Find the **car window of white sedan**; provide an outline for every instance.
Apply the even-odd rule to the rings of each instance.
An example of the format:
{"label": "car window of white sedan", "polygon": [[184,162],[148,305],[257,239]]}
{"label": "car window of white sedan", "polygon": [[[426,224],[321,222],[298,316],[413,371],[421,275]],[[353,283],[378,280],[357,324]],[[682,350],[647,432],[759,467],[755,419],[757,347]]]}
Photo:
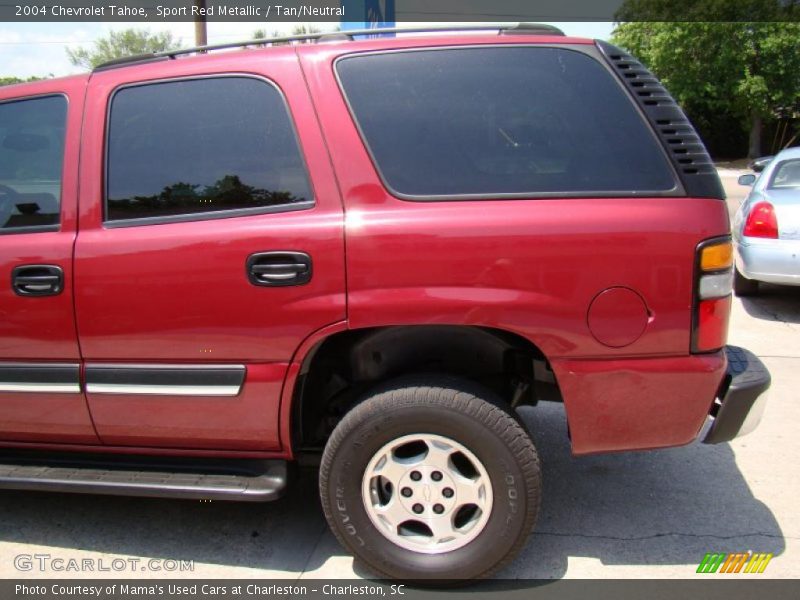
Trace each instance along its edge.
{"label": "car window of white sedan", "polygon": [[769,186],[771,189],[780,188],[789,188],[800,187],[800,159],[782,161],[775,169]]}

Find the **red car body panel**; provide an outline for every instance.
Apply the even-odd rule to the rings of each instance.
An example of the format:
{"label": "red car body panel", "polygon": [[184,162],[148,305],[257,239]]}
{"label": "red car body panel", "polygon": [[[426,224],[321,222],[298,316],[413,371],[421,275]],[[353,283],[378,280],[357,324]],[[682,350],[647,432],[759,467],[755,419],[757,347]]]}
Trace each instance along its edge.
{"label": "red car body panel", "polygon": [[[91,362],[242,363],[248,367],[242,394],[236,398],[185,398],[87,395],[99,436],[105,443],[197,448],[278,450],[281,446],[278,417],[281,387],[288,364],[300,343],[316,330],[345,318],[344,246],[341,202],[325,146],[293,48],[272,50],[269,62],[259,52],[166,62],[96,73],[91,78],[86,115],[106,115],[109,97],[125,83],[232,73],[248,74],[268,79],[280,88],[288,102],[311,179],[316,205],[308,210],[221,219],[106,229],[102,225],[104,118],[86,118],[82,145],[80,235],[75,249],[76,309],[84,359]],[[245,276],[245,260],[250,254],[277,250],[302,251],[313,256],[314,276],[308,285],[278,288],[253,287]]]}
{"label": "red car body panel", "polygon": [[[72,253],[77,231],[78,179],[77,169],[64,168],[61,195],[61,231],[0,235],[0,321],[0,361],[28,361],[79,363],[81,359],[74,317]],[[48,441],[80,444],[98,443],[84,397],[80,394],[34,393],[4,392],[0,404],[0,420],[3,439],[24,442]],[[0,88],[0,101],[58,94],[66,97],[68,102],[64,159],[66,165],[77,165],[87,75]],[[10,285],[13,267],[33,264],[58,265],[64,272],[64,289],[60,295],[30,299],[16,295]]]}
{"label": "red car body panel", "polygon": [[662,358],[595,360],[555,359],[552,366],[560,385],[566,408],[573,453],[577,455],[605,452],[648,449],[688,444],[696,438],[706,420],[726,369],[726,360],[723,352],[705,355]]}
{"label": "red car body panel", "polygon": [[[70,399],[70,407],[54,407],[59,433],[45,424],[26,441],[90,445],[115,451],[291,457],[292,401],[302,362],[319,342],[348,328],[436,324],[483,326],[513,333],[535,344],[552,364],[566,407],[575,454],[677,445],[692,441],[701,427],[725,371],[725,354],[689,355],[695,255],[699,241],[729,233],[728,212],[721,200],[693,198],[590,198],[433,202],[414,202],[396,199],[383,186],[341,94],[333,66],[338,57],[352,52],[419,47],[491,44],[592,44],[587,40],[560,37],[467,35],[400,38],[251,50],[149,63],[93,73],[89,82],[81,137],[79,108],[86,77],[36,85],[72,89],[66,165],[77,165],[80,139],[80,202],[77,198],[77,169],[66,168],[62,232],[37,236],[30,257],[62,262],[73,287],[81,354],[74,325],[68,318],[50,333],[25,331],[25,322],[3,325],[2,342],[30,349],[28,359],[72,359],[95,363],[246,364],[244,391],[235,398],[87,394],[87,401],[100,439],[95,436],[82,394]],[[276,214],[110,229],[103,227],[105,122],[110,94],[123,84],[216,74],[250,74],[274,81],[288,101],[314,191],[315,208]],[[621,348],[603,344],[589,327],[588,312],[594,298],[610,288],[627,288],[640,296],[646,307],[643,324],[618,314],[619,327],[637,329],[636,340]],[[244,275],[244,261],[250,253],[275,250],[303,250],[314,257],[314,277],[307,286],[268,289],[251,286]],[[0,237],[3,274],[17,263],[23,236]],[[1,417],[27,419],[24,405],[3,403]],[[62,311],[71,310],[73,297],[65,293],[56,298]],[[0,359],[18,359],[17,350],[1,347]],[[74,276],[69,261],[75,240]],[[40,88],[18,87],[28,96]],[[70,410],[74,424],[59,411]]]}
{"label": "red car body panel", "polygon": [[[689,357],[696,246],[703,239],[728,234],[729,222],[725,203],[715,199],[671,198],[588,198],[434,202],[397,200],[384,188],[342,96],[327,92],[337,86],[333,64],[343,51],[341,45],[323,49],[299,49],[339,179],[346,210],[348,321],[351,328],[427,324],[478,325],[514,332],[533,342],[553,364],[567,365],[555,371],[568,412],[574,453],[580,454],[618,449],[634,449],[687,443],[697,435],[724,373],[724,357]],[[638,340],[617,349],[598,342],[587,324],[587,311],[596,295],[619,286],[638,292],[647,306],[648,317]],[[595,388],[590,396],[572,379],[612,383],[615,420],[610,433],[603,422],[609,417]],[[650,404],[669,414],[668,427],[654,427]],[[702,392],[692,377],[677,374],[702,373]],[[502,42],[484,37],[463,42],[469,44]],[[672,361],[642,360],[658,356],[681,357]],[[597,358],[607,361],[607,371],[599,370]],[[643,376],[652,367],[653,380]]]}
{"label": "red car body panel", "polygon": [[287,364],[282,362],[263,364],[248,364],[246,379],[240,394],[235,397],[219,397],[122,394],[118,395],[88,394],[93,420],[103,443],[111,445],[162,446],[201,449],[260,450],[280,450],[280,439],[278,425],[280,392]]}

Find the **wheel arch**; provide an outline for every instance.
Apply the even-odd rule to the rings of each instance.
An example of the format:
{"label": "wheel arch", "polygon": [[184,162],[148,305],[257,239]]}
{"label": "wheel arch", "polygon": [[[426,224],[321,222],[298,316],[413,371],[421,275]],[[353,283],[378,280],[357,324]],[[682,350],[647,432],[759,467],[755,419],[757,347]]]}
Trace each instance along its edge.
{"label": "wheel arch", "polygon": [[561,401],[560,389],[547,359],[536,344],[516,333],[496,328],[467,325],[429,325],[419,324],[356,329],[331,328],[304,345],[306,352],[298,355],[291,365],[283,399],[286,404],[284,435],[294,452],[319,449],[326,440],[336,423],[368,389],[393,378],[413,373],[443,373],[479,383],[491,389],[509,405],[534,404],[541,399]]}

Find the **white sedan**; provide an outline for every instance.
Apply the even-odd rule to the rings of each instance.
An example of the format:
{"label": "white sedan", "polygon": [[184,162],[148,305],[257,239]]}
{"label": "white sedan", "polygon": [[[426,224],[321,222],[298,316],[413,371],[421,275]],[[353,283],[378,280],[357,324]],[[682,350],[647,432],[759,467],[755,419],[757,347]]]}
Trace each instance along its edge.
{"label": "white sedan", "polygon": [[775,156],[759,175],[747,174],[739,177],[738,182],[742,185],[752,186],[752,190],[738,210],[734,219],[733,230],[734,245],[736,250],[734,289],[737,296],[745,296],[757,293],[760,282],[788,285],[800,285],[800,147],[785,149]]}

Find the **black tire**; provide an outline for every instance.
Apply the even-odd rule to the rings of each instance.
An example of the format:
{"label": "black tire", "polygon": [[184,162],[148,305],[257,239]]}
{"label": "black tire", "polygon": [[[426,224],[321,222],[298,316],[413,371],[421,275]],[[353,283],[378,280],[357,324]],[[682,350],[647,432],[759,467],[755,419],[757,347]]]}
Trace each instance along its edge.
{"label": "black tire", "polygon": [[741,274],[738,269],[734,267],[734,281],[733,286],[734,292],[737,297],[746,297],[756,295],[759,290],[759,281],[748,279]]}
{"label": "black tire", "polygon": [[[319,478],[322,506],[329,524],[341,544],[372,571],[381,576],[400,580],[444,584],[487,577],[510,562],[523,547],[536,522],[541,498],[541,473],[536,449],[525,427],[491,392],[470,382],[445,376],[413,376],[388,382],[369,394],[347,414],[337,426],[327,444],[322,459]],[[481,462],[490,480],[494,499],[486,524],[473,540],[462,547],[436,554],[418,552],[404,548],[384,536],[369,519],[362,496],[362,478],[371,458],[388,442],[409,434],[429,434],[443,436],[464,446]]]}

